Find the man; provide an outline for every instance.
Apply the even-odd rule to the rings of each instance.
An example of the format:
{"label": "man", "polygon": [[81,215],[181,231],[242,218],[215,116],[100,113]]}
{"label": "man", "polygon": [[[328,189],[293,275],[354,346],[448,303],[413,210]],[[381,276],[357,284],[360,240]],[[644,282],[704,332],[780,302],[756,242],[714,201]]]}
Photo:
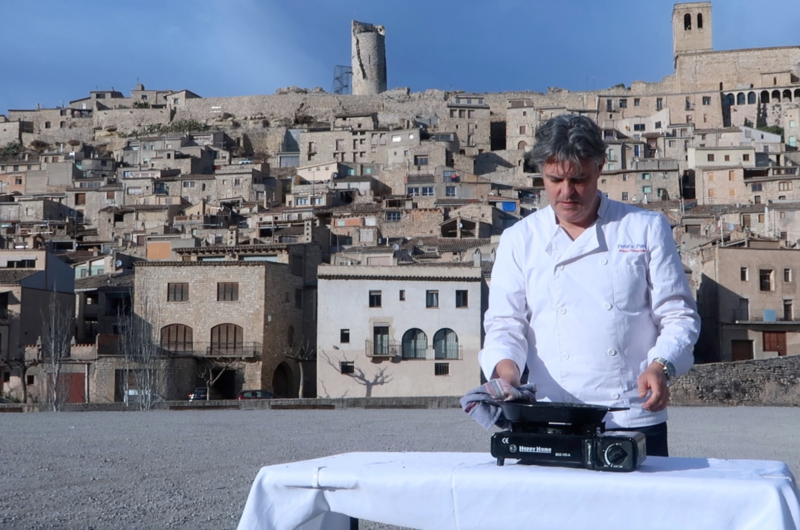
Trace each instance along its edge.
{"label": "man", "polygon": [[598,180],[605,162],[605,147],[599,127],[587,117],[562,115],[551,119],[537,130],[531,160],[540,168],[550,206],[527,217],[503,233],[493,270],[488,311],[485,316],[485,343],[478,359],[487,378],[500,378],[517,387],[526,364],[540,400],[627,407],[631,410],[610,413],[605,418],[607,428],[638,430],[646,435],[649,455],[667,456],[667,410],[670,380],[689,371],[693,363],[692,349],[699,333],[699,317],[665,216],[610,200],[598,191]]}

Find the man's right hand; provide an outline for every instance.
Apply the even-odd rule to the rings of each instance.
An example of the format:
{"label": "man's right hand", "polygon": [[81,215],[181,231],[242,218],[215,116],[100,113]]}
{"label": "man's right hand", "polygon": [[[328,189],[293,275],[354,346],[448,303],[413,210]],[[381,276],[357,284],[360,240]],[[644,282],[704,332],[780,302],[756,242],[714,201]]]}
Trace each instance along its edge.
{"label": "man's right hand", "polygon": [[503,359],[496,364],[492,378],[499,378],[504,380],[514,387],[521,386],[519,369],[515,362],[509,359]]}

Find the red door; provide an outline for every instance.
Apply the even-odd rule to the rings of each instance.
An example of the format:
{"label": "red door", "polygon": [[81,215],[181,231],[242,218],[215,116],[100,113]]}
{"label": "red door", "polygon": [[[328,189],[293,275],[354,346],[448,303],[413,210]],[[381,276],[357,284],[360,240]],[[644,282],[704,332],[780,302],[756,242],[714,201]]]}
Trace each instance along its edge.
{"label": "red door", "polygon": [[766,332],[763,332],[763,347],[764,351],[777,351],[779,356],[785,356],[787,352],[786,337],[786,332],[782,331],[774,331]]}

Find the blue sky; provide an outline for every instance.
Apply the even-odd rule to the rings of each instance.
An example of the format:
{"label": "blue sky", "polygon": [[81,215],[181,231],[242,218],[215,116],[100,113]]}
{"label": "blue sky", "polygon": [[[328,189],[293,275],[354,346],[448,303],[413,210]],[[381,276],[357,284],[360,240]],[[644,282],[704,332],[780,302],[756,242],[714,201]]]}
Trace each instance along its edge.
{"label": "blue sky", "polygon": [[[52,108],[86,96],[91,90],[116,88],[126,94],[139,82],[151,89],[189,89],[205,97],[271,94],[276,88],[294,85],[331,91],[334,65],[349,64],[351,19],[387,26],[388,87],[409,87],[416,92],[431,88],[480,92],[515,90],[545,91],[549,85],[576,90],[607,87],[636,80],[657,81],[672,72],[671,0],[403,0],[200,0],[140,0],[134,3],[115,0],[0,0],[0,115],[8,109]],[[713,7],[714,49],[726,49],[800,45],[800,0],[771,0],[768,9],[753,0],[717,0]]]}

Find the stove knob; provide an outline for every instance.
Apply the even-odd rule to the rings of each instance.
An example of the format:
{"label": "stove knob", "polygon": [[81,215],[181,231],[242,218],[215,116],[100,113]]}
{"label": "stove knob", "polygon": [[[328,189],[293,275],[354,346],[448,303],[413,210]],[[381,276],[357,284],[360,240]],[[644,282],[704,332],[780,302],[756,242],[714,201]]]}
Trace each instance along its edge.
{"label": "stove knob", "polygon": [[627,458],[628,454],[626,450],[619,444],[613,444],[606,448],[605,453],[605,460],[608,465],[620,465]]}

